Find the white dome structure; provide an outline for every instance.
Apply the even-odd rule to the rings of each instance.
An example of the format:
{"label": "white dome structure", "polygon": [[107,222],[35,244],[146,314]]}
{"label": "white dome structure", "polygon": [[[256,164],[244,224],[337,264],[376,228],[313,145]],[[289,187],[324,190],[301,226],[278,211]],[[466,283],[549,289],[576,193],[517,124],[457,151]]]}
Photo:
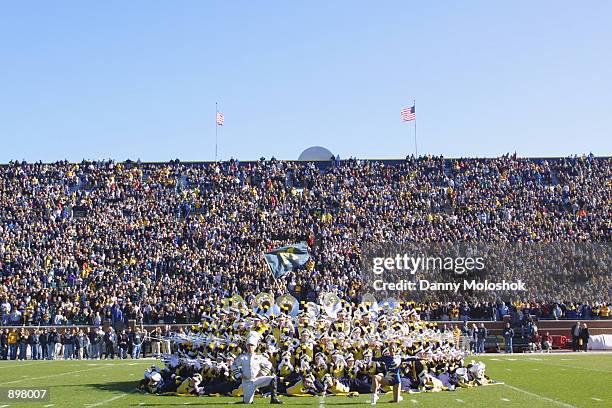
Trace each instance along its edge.
{"label": "white dome structure", "polygon": [[298,160],[303,161],[330,161],[334,156],[332,152],[325,148],[320,146],[314,146],[308,148],[301,153]]}

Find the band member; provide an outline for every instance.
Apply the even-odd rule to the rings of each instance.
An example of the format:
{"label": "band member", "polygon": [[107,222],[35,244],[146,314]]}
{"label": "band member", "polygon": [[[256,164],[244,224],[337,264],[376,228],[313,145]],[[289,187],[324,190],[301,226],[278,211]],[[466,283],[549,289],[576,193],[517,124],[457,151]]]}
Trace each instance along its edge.
{"label": "band member", "polygon": [[373,361],[383,363],[383,373],[378,373],[372,376],[372,396],[371,405],[376,405],[379,398],[378,393],[379,386],[389,386],[393,387],[393,402],[398,402],[402,401],[401,392],[400,366],[402,362],[415,361],[419,359],[416,357],[410,357],[402,359],[400,355],[396,353],[397,349],[395,343],[391,342],[389,345],[388,349],[384,349],[382,357],[374,358]]}
{"label": "band member", "polygon": [[232,366],[232,370],[236,378],[242,378],[243,402],[247,404],[252,404],[255,392],[258,388],[270,386],[271,400],[271,404],[283,404],[277,395],[277,377],[272,372],[272,364],[268,359],[261,355],[256,353],[256,349],[259,341],[259,334],[252,332],[247,336],[246,345],[247,352],[237,357]]}

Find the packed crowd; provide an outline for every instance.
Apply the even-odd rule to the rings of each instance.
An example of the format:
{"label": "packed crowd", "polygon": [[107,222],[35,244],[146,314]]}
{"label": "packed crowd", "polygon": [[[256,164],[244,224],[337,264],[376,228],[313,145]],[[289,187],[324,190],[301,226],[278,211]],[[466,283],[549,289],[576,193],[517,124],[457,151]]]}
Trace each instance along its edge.
{"label": "packed crowd", "polygon": [[[332,292],[355,303],[359,302],[361,251],[365,242],[571,242],[610,243],[612,159],[588,156],[538,161],[507,156],[493,159],[468,159],[446,160],[438,156],[385,163],[352,159],[321,167],[314,164],[269,160],[196,164],[173,162],[168,164],[116,163],[112,161],[43,164],[11,163],[0,168],[0,315],[2,325],[100,325],[108,319],[113,327],[132,318],[138,323],[200,322],[204,307],[239,292],[248,302],[265,290],[276,296],[289,292],[301,301],[317,301],[322,293]],[[508,298],[492,299],[469,294],[453,303],[422,302],[420,313],[429,318],[498,318],[507,307],[519,314],[527,309],[548,318],[610,318],[612,287],[610,276],[585,270],[570,279],[550,271],[529,275],[537,284]],[[261,254],[277,246],[300,241],[308,243],[312,260],[302,271],[274,281]]]}

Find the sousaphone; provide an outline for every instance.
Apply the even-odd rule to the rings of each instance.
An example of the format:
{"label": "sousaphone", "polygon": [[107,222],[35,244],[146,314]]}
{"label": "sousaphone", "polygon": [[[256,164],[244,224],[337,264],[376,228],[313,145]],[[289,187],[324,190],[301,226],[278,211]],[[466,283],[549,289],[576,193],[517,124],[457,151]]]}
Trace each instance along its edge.
{"label": "sousaphone", "polygon": [[330,317],[335,319],[339,310],[341,310],[342,306],[341,300],[335,293],[328,292],[323,296],[322,301],[322,307],[326,314]]}
{"label": "sousaphone", "polygon": [[389,313],[399,310],[400,304],[398,300],[394,298],[389,298],[379,303],[379,308],[382,312]]}
{"label": "sousaphone", "polygon": [[275,303],[274,297],[270,293],[266,292],[262,292],[255,297],[252,302],[251,306],[254,312],[258,315],[262,317],[269,317],[273,310],[273,307]]}
{"label": "sousaphone", "polygon": [[366,311],[370,314],[375,318],[377,317],[380,308],[377,299],[371,294],[363,294],[362,298],[360,303],[361,309]]}
{"label": "sousaphone", "polygon": [[240,310],[244,308],[246,308],[246,302],[243,297],[237,294],[230,297],[232,298],[224,299],[222,300],[223,308],[224,310],[228,311],[231,309],[235,309]]}
{"label": "sousaphone", "polygon": [[285,294],[280,296],[276,299],[276,306],[278,307],[278,311],[283,314],[293,317],[297,316],[299,312],[299,303],[296,298],[289,294]]}

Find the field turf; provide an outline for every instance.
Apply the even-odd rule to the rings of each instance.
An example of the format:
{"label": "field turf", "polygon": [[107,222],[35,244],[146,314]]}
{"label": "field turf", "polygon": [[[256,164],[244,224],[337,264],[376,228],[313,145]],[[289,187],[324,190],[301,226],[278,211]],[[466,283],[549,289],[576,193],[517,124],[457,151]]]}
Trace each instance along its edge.
{"label": "field turf", "polygon": [[[404,400],[398,406],[430,407],[592,407],[612,407],[612,353],[597,353],[579,354],[565,353],[546,355],[537,354],[521,355],[489,355],[477,358],[487,363],[487,372],[490,377],[506,384],[459,390],[452,392],[409,394],[403,393]],[[226,406],[240,400],[239,398],[187,397],[175,397],[146,395],[135,391],[136,383],[142,378],[144,369],[157,362],[153,360],[96,360],[92,361],[0,361],[0,388],[49,388],[50,400],[43,402],[21,402],[0,400],[0,408],[25,407],[65,408],[70,407],[163,407],[196,406],[209,407]],[[364,395],[354,398],[329,396],[325,397],[282,397],[286,406],[345,407],[368,404],[370,395]],[[397,406],[387,403],[392,399],[389,393],[379,399],[379,406]],[[268,398],[256,398],[255,405],[269,404]]]}

